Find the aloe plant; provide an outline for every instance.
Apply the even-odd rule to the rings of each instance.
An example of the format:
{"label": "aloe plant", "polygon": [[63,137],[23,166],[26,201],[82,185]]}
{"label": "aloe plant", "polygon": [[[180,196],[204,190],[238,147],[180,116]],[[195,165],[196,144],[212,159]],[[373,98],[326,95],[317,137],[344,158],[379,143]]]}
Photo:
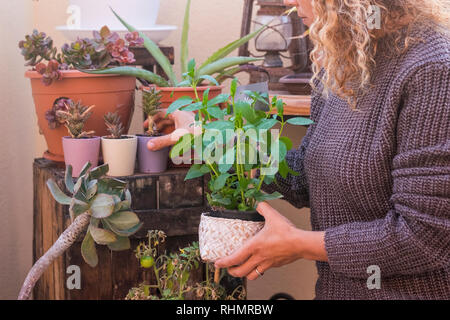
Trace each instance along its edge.
{"label": "aloe plant", "polygon": [[[144,46],[155,59],[167,76],[168,80],[150,71],[128,66],[122,66],[109,68],[101,70],[80,70],[84,72],[94,74],[115,74],[133,76],[147,81],[160,87],[168,87],[172,86],[181,87],[187,86],[185,79],[186,73],[189,69],[188,54],[188,39],[190,19],[190,14],[191,0],[187,1],[182,33],[180,59],[182,74],[182,80],[176,78],[172,65],[156,44],[143,33],[139,31],[139,36],[144,39]],[[197,77],[208,76],[202,79],[209,82],[208,77],[217,77],[221,81],[227,79],[222,75],[231,74],[235,74],[237,71],[236,66],[250,63],[256,61],[261,60],[260,58],[246,57],[227,57],[233,51],[249,41],[260,33],[266,26],[264,26],[246,36],[236,40],[215,52],[199,67]],[[116,16],[125,27],[131,32],[135,32],[138,30],[128,23],[112,9],[111,9]]]}
{"label": "aloe plant", "polygon": [[86,263],[95,268],[98,263],[98,258],[95,244],[106,245],[113,251],[130,250],[130,241],[128,237],[137,232],[142,225],[137,215],[131,211],[131,195],[124,182],[119,180],[105,177],[109,169],[107,164],[93,169],[89,172],[91,164],[87,163],[82,170],[75,184],[72,178],[72,166],[67,167],[65,178],[65,185],[71,196],[66,195],[53,180],[48,180],[47,185],[55,200],[60,204],[70,206],[69,212],[72,222],[47,252],[33,265],[26,278],[20,292],[18,300],[28,300],[36,283],[52,262],[70,248],[81,234],[86,231],[81,247],[82,256]]}

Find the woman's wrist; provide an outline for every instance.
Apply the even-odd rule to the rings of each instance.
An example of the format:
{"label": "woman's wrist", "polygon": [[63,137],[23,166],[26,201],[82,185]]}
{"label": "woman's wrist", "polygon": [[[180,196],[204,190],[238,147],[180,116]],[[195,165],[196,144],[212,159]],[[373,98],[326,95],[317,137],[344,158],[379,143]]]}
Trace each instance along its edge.
{"label": "woman's wrist", "polygon": [[327,262],[328,258],[327,253],[325,247],[325,232],[315,231],[307,231],[299,229],[296,229],[295,240],[296,251],[297,251],[302,259],[317,261]]}

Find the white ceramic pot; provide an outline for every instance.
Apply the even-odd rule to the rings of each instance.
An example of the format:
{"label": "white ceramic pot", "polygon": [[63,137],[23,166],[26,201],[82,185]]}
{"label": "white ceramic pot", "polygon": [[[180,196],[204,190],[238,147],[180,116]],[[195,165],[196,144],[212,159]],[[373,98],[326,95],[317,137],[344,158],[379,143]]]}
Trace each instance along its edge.
{"label": "white ceramic pot", "polygon": [[137,150],[137,145],[138,141],[136,136],[127,136],[127,138],[119,139],[113,139],[105,137],[102,137],[102,150],[104,163],[108,163],[109,167],[108,175],[116,177],[129,176],[134,174]]}
{"label": "white ceramic pot", "polygon": [[202,213],[199,229],[199,243],[200,255],[203,261],[210,262],[214,262],[222,258],[230,255],[235,251],[243,246],[243,244],[258,233],[264,226],[264,218],[256,212],[247,213],[232,211],[214,212],[212,211],[207,213]]}
{"label": "white ceramic pot", "polygon": [[110,9],[110,6],[112,8],[129,23],[138,29],[144,29],[155,25],[159,11],[160,0],[69,0],[70,5],[74,5],[80,8],[81,29],[86,29],[99,30],[102,26],[106,25],[112,30],[119,30],[126,29],[114,15]]}

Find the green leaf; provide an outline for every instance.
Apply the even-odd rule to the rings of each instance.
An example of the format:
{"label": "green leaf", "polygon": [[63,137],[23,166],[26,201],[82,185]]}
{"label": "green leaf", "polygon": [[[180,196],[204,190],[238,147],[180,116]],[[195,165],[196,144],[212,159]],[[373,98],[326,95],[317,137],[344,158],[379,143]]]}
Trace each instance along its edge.
{"label": "green leaf", "polygon": [[220,190],[225,186],[227,179],[232,175],[228,173],[223,173],[225,174],[222,174],[218,177],[216,179],[214,183],[214,189],[216,190]]}
{"label": "green leaf", "polygon": [[230,94],[231,92],[231,96],[234,100],[237,90],[238,79],[236,78],[234,78],[231,83]]}
{"label": "green leaf", "polygon": [[258,130],[268,130],[274,127],[278,122],[277,120],[273,119],[264,119],[258,124],[257,129]]}
{"label": "green leaf", "polygon": [[108,248],[113,251],[122,251],[130,249],[131,247],[130,241],[128,237],[118,236],[117,235],[117,239],[115,242],[108,244]]}
{"label": "green leaf", "polygon": [[88,187],[86,192],[86,196],[87,200],[91,199],[97,193],[98,187],[98,181],[96,180],[92,180],[88,183]]}
{"label": "green leaf", "polygon": [[116,204],[114,210],[114,212],[125,211],[130,209],[131,207],[131,202],[128,200],[124,200],[117,203]]}
{"label": "green leaf", "polygon": [[99,166],[91,170],[89,174],[90,179],[99,179],[104,176],[106,175],[109,170],[109,166],[108,164],[104,164],[104,165]]}
{"label": "green leaf", "polygon": [[307,118],[301,117],[294,117],[296,118],[292,118],[286,121],[288,123],[294,125],[308,126],[309,125],[314,124],[314,121],[311,120]]}
{"label": "green leaf", "polygon": [[81,245],[81,253],[84,260],[88,265],[94,268],[98,265],[98,258],[96,250],[95,243],[93,238],[88,230],[84,239]]}
{"label": "green leaf", "polygon": [[97,74],[102,75],[115,74],[119,75],[130,76],[146,80],[147,81],[160,87],[170,87],[169,83],[165,79],[158,75],[152,72],[147,70],[129,66],[118,66],[120,67],[106,68],[108,69],[93,70],[77,69],[80,71],[89,74]]}
{"label": "green leaf", "polygon": [[81,177],[85,175],[89,170],[92,166],[90,162],[87,162],[83,167],[79,175],[79,177]]}
{"label": "green leaf", "polygon": [[230,96],[229,94],[219,94],[219,95],[208,101],[208,102],[207,106],[209,107],[219,105],[219,104],[227,102],[229,100]]}
{"label": "green leaf", "polygon": [[234,123],[229,121],[214,121],[205,125],[205,129],[209,129],[208,130],[212,129],[216,129],[222,131],[228,129],[234,130]]}
{"label": "green leaf", "polygon": [[113,212],[115,206],[115,202],[113,196],[108,194],[104,194],[102,193],[97,195],[94,199],[91,204],[91,213],[93,217],[100,219],[106,218],[110,216]]}
{"label": "green leaf", "polygon": [[199,110],[203,108],[203,106],[201,102],[197,102],[192,104],[191,104],[181,108],[182,111],[195,111]]}
{"label": "green leaf", "polygon": [[208,113],[215,118],[223,120],[225,115],[223,111],[220,107],[216,106],[210,106],[212,107],[208,107],[207,110]]}
{"label": "green leaf", "polygon": [[72,198],[63,193],[59,187],[56,183],[56,182],[50,179],[50,180],[47,181],[47,186],[49,189],[53,197],[56,201],[62,205],[70,205],[72,200]]}
{"label": "green leaf", "polygon": [[205,175],[205,172],[200,169],[202,169],[202,165],[200,164],[194,164],[190,169],[187,174],[185,178],[185,181],[201,177]]}
{"label": "green leaf", "polygon": [[173,147],[170,152],[170,156],[173,160],[177,157],[182,156],[186,153],[190,151],[192,149],[192,145],[194,137],[193,134],[187,134],[182,137],[179,140]]}
{"label": "green leaf", "polygon": [[215,85],[218,86],[220,85],[217,80],[213,77],[209,75],[203,75],[198,78],[204,80],[211,82],[210,83]]}
{"label": "green leaf", "polygon": [[212,55],[204,62],[200,68],[200,69],[205,67],[218,60],[226,57],[234,51],[240,47],[245,44],[260,33],[266,26],[264,26],[254,32],[247,35],[230,43],[217,51]]}
{"label": "green leaf", "polygon": [[182,73],[188,72],[187,71],[188,47],[189,27],[191,0],[188,0],[187,3],[185,10],[185,14],[184,18],[182,34],[181,43],[181,50],[180,54],[181,66]]}
{"label": "green leaf", "polygon": [[143,222],[141,222],[135,226],[134,226],[131,228],[126,230],[122,230],[115,228],[107,219],[103,219],[105,220],[102,220],[111,231],[115,234],[119,236],[128,237],[134,234],[143,226]]}
{"label": "green leaf", "polygon": [[72,174],[72,167],[73,166],[69,165],[66,167],[65,178],[65,184],[68,191],[73,194],[74,192],[74,184]]}
{"label": "green leaf", "polygon": [[[177,82],[175,74],[171,64],[169,60],[160,49],[157,44],[156,44],[143,33],[139,31],[139,36],[144,39],[144,46],[155,59],[164,71],[168,77],[172,85],[176,85]],[[131,32],[138,31],[134,27],[130,25],[119,16],[115,11],[111,9],[114,14],[125,27]]]}
{"label": "green leaf", "polygon": [[261,60],[263,60],[259,58],[243,57],[228,57],[216,61],[212,63],[200,68],[198,71],[198,76],[208,75],[212,75],[223,70],[232,66],[241,65],[239,64],[244,64]]}
{"label": "green leaf", "polygon": [[71,203],[70,206],[69,211],[71,215],[72,218],[74,219],[79,215],[89,210],[89,204],[79,200],[75,198],[73,198]]}
{"label": "green leaf", "polygon": [[279,168],[279,172],[281,176],[285,179],[286,179],[289,172],[289,168],[287,163],[285,162],[287,161],[282,161],[281,163],[280,161]]}
{"label": "green leaf", "polygon": [[170,105],[167,111],[167,115],[172,113],[179,109],[192,103],[193,101],[192,97],[184,96],[178,99]]}
{"label": "green leaf", "polygon": [[287,137],[280,137],[280,141],[282,141],[285,145],[288,151],[292,149],[293,148],[293,144],[291,140]]}
{"label": "green leaf", "polygon": [[240,113],[248,122],[252,124],[256,123],[259,119],[256,114],[254,108],[248,102],[244,101],[236,101],[235,104],[235,112],[236,114]]}
{"label": "green leaf", "polygon": [[261,202],[271,200],[279,199],[283,197],[283,195],[278,192],[275,192],[271,194],[264,194],[262,193],[255,195],[255,199],[259,202]]}
{"label": "green leaf", "polygon": [[203,94],[203,99],[202,101],[204,106],[208,106],[207,105],[209,98],[209,96],[210,88],[209,88],[205,90]]}
{"label": "green leaf", "polygon": [[104,245],[110,244],[116,241],[117,241],[117,239],[116,235],[112,232],[111,231],[95,227],[92,225],[89,226],[89,231],[92,237],[97,244]]}
{"label": "green leaf", "polygon": [[279,156],[278,161],[280,162],[284,160],[287,154],[287,148],[283,141],[279,140]]}
{"label": "green leaf", "polygon": [[113,225],[116,229],[122,230],[126,230],[130,229],[140,223],[140,221],[138,217],[134,212],[130,211],[120,211],[122,212],[117,212],[113,214],[109,217],[107,219],[109,223]]}

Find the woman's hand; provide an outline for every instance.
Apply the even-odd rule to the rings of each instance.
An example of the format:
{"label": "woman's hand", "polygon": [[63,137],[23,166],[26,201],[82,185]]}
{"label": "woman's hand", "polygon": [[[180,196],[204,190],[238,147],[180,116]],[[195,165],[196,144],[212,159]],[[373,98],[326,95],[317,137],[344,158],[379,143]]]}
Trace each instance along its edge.
{"label": "woman's hand", "polygon": [[[192,112],[181,111],[177,110],[166,117],[167,110],[163,109],[162,111],[157,114],[153,117],[154,122],[158,131],[161,132],[168,127],[175,127],[175,131],[170,134],[155,138],[148,142],[147,148],[152,151],[156,151],[166,147],[171,146],[177,143],[181,137],[189,133],[193,133],[195,128],[191,125],[195,122],[195,114]],[[148,121],[145,121],[144,126],[148,126]]]}
{"label": "woman's hand", "polygon": [[324,244],[324,232],[310,232],[298,229],[288,220],[266,202],[258,204],[257,210],[266,220],[264,228],[253,238],[248,241],[243,247],[231,255],[219,260],[214,264],[218,268],[228,268],[229,274],[235,277],[246,277],[250,280],[255,280],[259,276],[258,272],[262,274],[270,268],[280,267],[302,258],[321,261],[327,261],[327,256]]}

